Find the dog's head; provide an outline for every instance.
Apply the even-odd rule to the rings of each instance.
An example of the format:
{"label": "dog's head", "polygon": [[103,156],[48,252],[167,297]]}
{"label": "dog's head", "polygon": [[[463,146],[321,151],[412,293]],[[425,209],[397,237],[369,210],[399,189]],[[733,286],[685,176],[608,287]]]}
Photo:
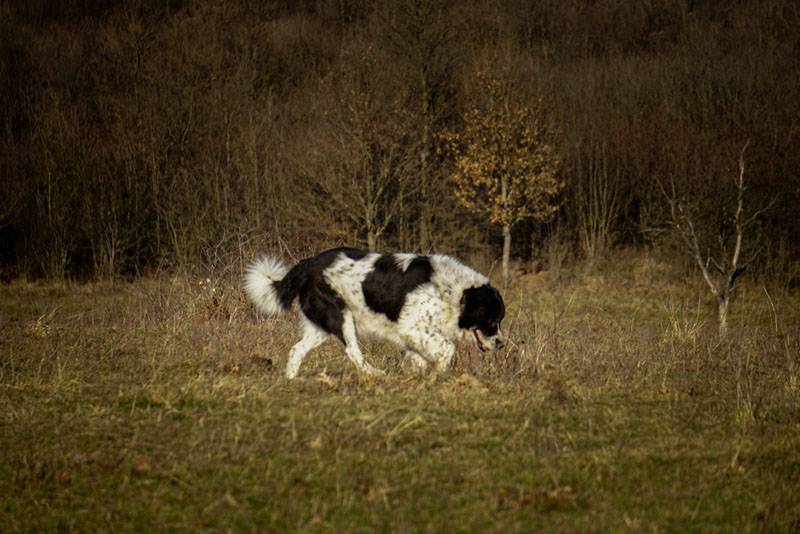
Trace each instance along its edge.
{"label": "dog's head", "polygon": [[461,300],[461,312],[458,323],[459,328],[469,331],[479,349],[484,352],[501,348],[505,345],[506,341],[500,330],[500,325],[505,313],[505,308],[503,300],[498,290],[488,284],[482,286],[470,288],[464,291]]}

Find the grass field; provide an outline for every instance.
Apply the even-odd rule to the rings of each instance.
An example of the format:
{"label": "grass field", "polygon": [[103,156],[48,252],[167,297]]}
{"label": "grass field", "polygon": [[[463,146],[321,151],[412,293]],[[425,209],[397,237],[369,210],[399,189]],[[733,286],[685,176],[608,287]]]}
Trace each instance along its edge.
{"label": "grass field", "polygon": [[67,530],[114,531],[186,530],[281,531],[725,531],[798,532],[800,518],[800,297],[744,285],[732,308],[732,333],[723,341],[717,336],[712,304],[701,286],[672,280],[657,262],[639,257],[605,274],[569,276],[559,281],[544,274],[522,276],[506,293],[508,312],[504,328],[513,341],[505,350],[485,356],[468,347],[460,348],[451,373],[414,375],[389,345],[366,344],[368,360],[389,372],[382,378],[359,377],[336,343],[326,344],[308,357],[296,382],[282,379],[283,364],[295,337],[294,318],[258,319],[240,294],[236,276],[200,281],[191,277],[147,279],[129,283],[54,284],[14,283],[0,287],[0,526],[3,532]]}

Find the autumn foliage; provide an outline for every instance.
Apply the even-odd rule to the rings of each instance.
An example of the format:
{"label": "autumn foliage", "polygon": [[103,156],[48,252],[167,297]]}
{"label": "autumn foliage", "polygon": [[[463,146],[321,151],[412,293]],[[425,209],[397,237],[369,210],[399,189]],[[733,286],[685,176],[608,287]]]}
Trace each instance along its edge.
{"label": "autumn foliage", "polygon": [[508,279],[508,256],[510,244],[510,230],[513,225],[525,219],[541,222],[550,219],[559,208],[559,194],[566,184],[559,177],[560,161],[555,144],[555,134],[543,112],[512,102],[503,83],[495,78],[479,74],[478,78],[484,90],[484,103],[465,112],[463,128],[459,131],[448,131],[443,135],[453,155],[454,167],[450,179],[456,197],[463,206],[486,217],[492,225],[502,226],[504,235],[503,268],[504,278]]}

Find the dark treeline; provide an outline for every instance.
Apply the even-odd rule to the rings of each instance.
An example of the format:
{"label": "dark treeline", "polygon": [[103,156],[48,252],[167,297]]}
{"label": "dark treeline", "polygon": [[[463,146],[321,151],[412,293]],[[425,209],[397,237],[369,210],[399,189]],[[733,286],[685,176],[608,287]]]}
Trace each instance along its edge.
{"label": "dark treeline", "polygon": [[235,251],[287,247],[296,252],[342,243],[390,249],[498,254],[500,230],[458,205],[447,178],[452,166],[441,146],[441,132],[456,128],[476,98],[475,79],[486,74],[502,81],[516,103],[547,112],[556,126],[564,187],[557,218],[546,224],[516,226],[513,256],[545,262],[561,246],[593,263],[615,245],[665,249],[680,246],[670,229],[670,210],[661,187],[668,183],[692,210],[707,247],[722,246],[735,202],[739,155],[746,142],[747,210],[774,203],[750,228],[747,253],[757,274],[791,279],[800,253],[800,5],[794,0],[648,0],[639,2],[560,0],[485,2],[407,0],[383,3],[360,0],[253,1],[85,0],[78,2],[27,0],[0,4],[0,274],[5,277],[134,275],[150,269],[209,266]]}

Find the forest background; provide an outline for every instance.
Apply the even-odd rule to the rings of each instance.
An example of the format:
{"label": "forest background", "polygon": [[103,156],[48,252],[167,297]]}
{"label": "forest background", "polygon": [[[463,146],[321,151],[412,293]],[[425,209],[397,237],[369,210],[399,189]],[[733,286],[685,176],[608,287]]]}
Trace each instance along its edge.
{"label": "forest background", "polygon": [[454,252],[487,269],[499,256],[502,232],[484,217],[463,207],[454,194],[452,155],[446,150],[445,133],[461,129],[465,113],[487,98],[477,81],[485,76],[500,83],[510,101],[553,124],[562,183],[557,212],[548,222],[523,221],[513,227],[512,256],[529,269],[552,268],[573,257],[597,266],[614,248],[646,248],[683,270],[697,267],[673,228],[665,183],[692,213],[704,252],[726,246],[735,209],[739,155],[746,144],[746,207],[751,214],[768,205],[748,229],[745,252],[750,275],[788,288],[798,282],[800,174],[800,6],[789,0],[740,1],[654,0],[639,2],[557,0],[492,2],[376,2],[341,0],[204,2],[170,0],[53,2],[4,2],[0,7],[0,269],[3,279],[131,277],[159,270],[213,270],[232,255],[271,249],[295,257],[339,243],[389,250]]}

